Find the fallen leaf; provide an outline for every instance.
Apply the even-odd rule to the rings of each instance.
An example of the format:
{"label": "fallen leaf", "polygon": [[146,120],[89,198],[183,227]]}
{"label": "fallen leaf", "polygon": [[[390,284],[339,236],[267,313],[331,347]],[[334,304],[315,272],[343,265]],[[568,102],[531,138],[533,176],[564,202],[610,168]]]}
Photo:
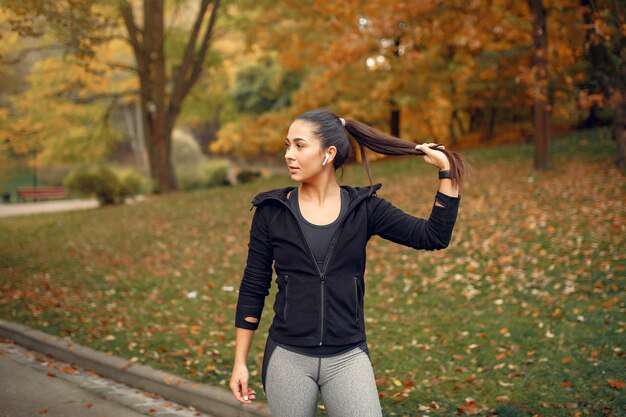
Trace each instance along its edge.
{"label": "fallen leaf", "polygon": [[67,373],[74,374],[78,373],[78,370],[76,368],[69,366],[63,366],[65,367],[57,368],[61,371]]}
{"label": "fallen leaf", "polygon": [[626,387],[626,383],[616,380],[609,378],[607,380],[611,386],[613,388],[619,390],[623,389]]}
{"label": "fallen leaf", "polygon": [[479,414],[482,410],[482,408],[476,405],[477,404],[473,401],[469,401],[462,405],[457,406],[457,414],[461,414],[474,415]]}

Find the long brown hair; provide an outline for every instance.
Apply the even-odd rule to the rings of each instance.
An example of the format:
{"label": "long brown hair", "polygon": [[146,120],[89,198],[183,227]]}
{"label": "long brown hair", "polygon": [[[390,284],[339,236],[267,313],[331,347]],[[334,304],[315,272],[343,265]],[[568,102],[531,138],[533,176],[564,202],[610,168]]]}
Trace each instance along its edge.
{"label": "long brown hair", "polygon": [[[297,117],[296,120],[306,120],[316,125],[315,134],[321,139],[324,149],[334,145],[338,150],[333,162],[335,169],[339,168],[348,157],[349,147],[346,131],[355,139],[360,148],[361,158],[370,182],[370,194],[373,187],[369,165],[365,150],[366,147],[378,153],[386,155],[426,155],[425,152],[415,149],[417,144],[392,136],[358,121],[350,119],[344,119],[345,125],[339,117],[325,109],[316,109],[304,113]],[[468,165],[462,156],[456,152],[443,149],[439,149],[440,144],[434,144],[429,147],[443,152],[450,163],[451,179],[453,186],[462,186]]]}

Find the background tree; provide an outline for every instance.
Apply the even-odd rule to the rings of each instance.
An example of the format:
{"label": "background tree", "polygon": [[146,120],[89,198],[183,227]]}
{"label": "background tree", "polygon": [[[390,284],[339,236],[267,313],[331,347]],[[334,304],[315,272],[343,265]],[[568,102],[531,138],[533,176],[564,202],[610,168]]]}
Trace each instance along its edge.
{"label": "background tree", "polygon": [[600,92],[602,98],[598,100],[588,99],[588,106],[593,108],[597,105],[613,109],[612,126],[612,135],[617,144],[618,152],[615,164],[622,169],[626,169],[626,35],[624,29],[624,23],[626,19],[626,12],[623,4],[616,0],[596,1],[582,0],[581,2],[584,7],[585,37],[585,56],[589,64],[591,85],[589,93]]}
{"label": "background tree", "polygon": [[534,123],[535,155],[534,162],[535,168],[543,169],[551,167],[549,147],[549,98],[547,61],[548,49],[548,33],[546,27],[546,11],[541,0],[527,0],[532,18],[533,54],[533,67],[532,69],[534,89],[533,93],[534,103]]}
{"label": "background tree", "polygon": [[138,26],[132,4],[125,0],[116,0],[128,34],[128,40],[134,52],[140,83],[140,96],[144,129],[144,138],[148,152],[152,177],[157,183],[156,192],[167,192],[177,189],[171,162],[171,137],[174,126],[185,99],[201,74],[214,34],[215,24],[219,7],[219,0],[202,0],[192,26],[180,64],[167,66],[164,45],[165,28],[164,23],[164,0],[143,0],[143,26]]}
{"label": "background tree", "polygon": [[[36,28],[44,20],[53,28],[58,28],[57,38],[71,46],[70,52],[75,53],[88,68],[90,58],[95,57],[95,45],[121,36],[116,31],[121,21],[126,33],[124,38],[130,45],[136,66],[110,62],[112,68],[135,72],[138,78],[138,94],[141,106],[144,139],[149,158],[151,175],[155,182],[155,193],[176,190],[176,184],[170,159],[171,153],[171,135],[177,119],[181,112],[184,101],[200,77],[207,63],[216,64],[217,54],[208,54],[215,36],[215,29],[219,8],[219,0],[202,0],[194,12],[187,11],[180,26],[192,30],[185,30],[186,40],[179,49],[183,53],[166,55],[165,0],[148,0],[138,1],[120,0],[102,1],[94,0],[77,3],[71,0],[56,2],[40,2],[36,0],[6,0],[5,7],[14,13],[12,24],[18,32],[29,36],[38,35]],[[184,2],[176,2],[167,6],[180,12]],[[110,30],[108,37],[99,34],[106,29]],[[135,18],[140,13],[142,22]]]}
{"label": "background tree", "polygon": [[[128,47],[116,49],[122,58],[108,64],[107,76],[117,81],[85,82],[94,88],[91,99],[123,100],[118,96],[137,90],[132,107],[139,109],[142,131],[150,157],[153,177],[161,184],[157,190],[172,189],[173,173],[169,161],[172,128],[186,126],[214,153],[274,159],[282,150],[282,133],[296,114],[315,107],[327,107],[345,117],[354,118],[412,141],[437,141],[458,149],[491,144],[532,140],[536,98],[541,100],[542,130],[557,133],[579,125],[589,111],[586,102],[615,106],[620,78],[603,84],[610,100],[600,94],[599,81],[594,81],[598,94],[587,94],[589,74],[608,73],[600,64],[609,61],[621,69],[620,42],[611,47],[617,51],[588,70],[585,59],[584,10],[581,0],[545,0],[519,3],[502,0],[468,2],[460,0],[389,3],[382,0],[354,2],[283,0],[278,8],[273,0],[236,0],[220,8],[212,1],[116,0],[86,0],[76,13],[62,13],[74,0],[61,0],[53,7],[34,0],[25,0],[15,7],[14,26],[24,27],[43,16],[55,30],[51,31],[88,71],[99,71],[100,47],[121,37]],[[243,34],[248,48],[240,50],[231,43],[218,54],[211,40],[215,38],[216,12],[223,14],[220,25],[229,27],[229,42]],[[610,17],[599,4],[597,12],[589,12],[587,19],[595,19],[597,35],[587,31],[587,38],[607,42],[622,38],[606,30]],[[85,86],[74,85],[56,99],[79,99],[81,104],[91,107]],[[538,3],[550,21],[542,31],[534,30],[532,8]],[[549,161],[548,141],[536,140],[538,155]],[[94,20],[83,12],[88,5],[100,15],[95,23],[85,26],[81,19]],[[551,39],[537,55],[533,33]],[[121,71],[136,84],[118,85]],[[108,93],[97,88],[113,85]],[[65,27],[76,27],[74,37]],[[384,157],[367,151],[370,158]],[[38,126],[24,121],[23,126]],[[18,0],[4,0],[15,5]]]}
{"label": "background tree", "polygon": [[[548,116],[557,129],[566,129],[576,123],[582,111],[577,104],[578,90],[575,81],[584,75],[580,6],[576,0],[542,1],[542,7],[549,11],[553,24],[545,28],[544,35],[552,40],[539,55],[550,62],[538,66],[534,63],[533,16],[528,4],[497,0],[486,2],[450,1],[398,2],[392,5],[380,0],[353,2],[316,1],[305,7],[299,2],[285,0],[278,9],[270,0],[243,1],[242,12],[249,22],[263,20],[267,25],[244,24],[251,47],[276,55],[277,62],[286,70],[298,70],[303,78],[299,88],[291,95],[291,105],[279,110],[270,110],[238,126],[227,125],[219,133],[216,148],[229,149],[245,137],[256,136],[253,154],[260,149],[270,152],[281,150],[276,143],[277,133],[299,112],[316,107],[328,107],[339,114],[361,120],[379,128],[419,142],[426,139],[446,143],[458,148],[532,139],[535,98],[535,88],[540,85],[544,92],[543,130],[548,128]],[[536,142],[543,159],[550,160],[544,136]]]}

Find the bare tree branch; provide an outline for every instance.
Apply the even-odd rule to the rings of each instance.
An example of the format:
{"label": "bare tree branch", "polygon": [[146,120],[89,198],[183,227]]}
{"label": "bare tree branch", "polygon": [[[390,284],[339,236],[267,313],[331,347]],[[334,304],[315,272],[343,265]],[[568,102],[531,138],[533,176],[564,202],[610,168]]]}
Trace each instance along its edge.
{"label": "bare tree branch", "polygon": [[140,73],[147,67],[144,53],[143,34],[136,24],[132,7],[127,0],[118,0],[119,4],[119,9],[128,33],[128,37],[127,39],[134,50]]}
{"label": "bare tree branch", "polygon": [[95,94],[88,96],[82,97],[78,97],[70,99],[73,103],[80,104],[88,104],[100,100],[112,98],[114,99],[118,99],[122,97],[131,95],[136,97],[139,93],[139,90],[128,90],[115,93],[109,93]]}
{"label": "bare tree branch", "polygon": [[106,62],[106,63],[109,67],[113,68],[135,72],[139,72],[139,69],[135,66],[124,63],[118,62]]}
{"label": "bare tree branch", "polygon": [[76,104],[88,104],[100,100],[112,98],[117,99],[126,96],[135,96],[139,94],[139,90],[126,90],[124,91],[96,94],[80,97],[70,93],[75,89],[80,88],[82,83],[79,81],[75,81],[69,83],[57,91],[46,95],[46,97],[62,97]]}
{"label": "bare tree branch", "polygon": [[214,2],[207,28],[199,52],[196,56],[196,60],[194,61],[193,70],[185,86],[184,95],[186,95],[195,83],[200,73],[208,50],[211,43],[219,5],[219,0],[214,0]]}
{"label": "bare tree branch", "polygon": [[202,2],[191,32],[190,32],[188,41],[186,45],[185,50],[179,71],[174,82],[174,87],[171,94],[169,106],[169,112],[174,114],[178,113],[181,102],[185,95],[184,93],[187,75],[188,71],[192,64],[194,52],[195,51],[197,39],[199,35],[210,0],[202,0]]}

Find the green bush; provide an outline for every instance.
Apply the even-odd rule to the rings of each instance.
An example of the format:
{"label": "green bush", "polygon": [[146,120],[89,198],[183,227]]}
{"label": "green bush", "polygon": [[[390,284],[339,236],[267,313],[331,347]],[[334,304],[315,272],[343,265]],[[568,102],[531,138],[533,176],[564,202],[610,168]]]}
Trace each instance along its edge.
{"label": "green bush", "polygon": [[119,204],[123,203],[125,198],[131,196],[139,194],[147,194],[151,192],[152,186],[151,180],[145,177],[132,168],[113,168],[104,164],[99,164],[95,165],[81,165],[70,171],[63,179],[63,184],[70,192],[85,196],[94,196],[99,200],[102,205],[111,204]]}
{"label": "green bush", "polygon": [[230,184],[227,177],[230,166],[228,160],[206,160],[199,164],[179,166],[175,168],[176,178],[179,189],[186,191],[204,189],[212,187]]}
{"label": "green bush", "polygon": [[237,179],[239,183],[245,183],[253,181],[261,177],[261,172],[257,170],[241,170],[237,175]]}
{"label": "green bush", "polygon": [[228,159],[209,159],[203,154],[199,145],[195,140],[192,135],[184,131],[175,131],[172,137],[172,164],[174,171],[178,188],[184,191],[198,190],[216,186],[226,185],[230,184],[228,177],[230,166]]}
{"label": "green bush", "polygon": [[176,129],[172,135],[171,161],[173,166],[179,167],[196,165],[202,163],[207,157],[203,154],[199,145],[191,134]]}
{"label": "green bush", "polygon": [[69,172],[63,179],[63,185],[72,192],[80,195],[91,196],[95,196],[102,205],[121,203],[120,199],[122,186],[120,181],[112,169],[104,164],[97,165],[81,165]]}
{"label": "green bush", "polygon": [[122,168],[115,170],[115,172],[121,184],[120,194],[122,198],[124,198],[140,194],[150,194],[152,191],[152,180],[142,175],[136,170],[133,168]]}
{"label": "green bush", "polygon": [[203,176],[201,171],[197,165],[189,165],[185,166],[175,167],[175,171],[176,181],[179,189],[185,191],[189,191],[204,188]]}
{"label": "green bush", "polygon": [[212,161],[207,161],[202,164],[202,169],[206,184],[207,187],[220,186],[225,185],[229,185],[230,183],[228,180],[228,172],[230,168],[230,163],[226,160],[214,160]]}

